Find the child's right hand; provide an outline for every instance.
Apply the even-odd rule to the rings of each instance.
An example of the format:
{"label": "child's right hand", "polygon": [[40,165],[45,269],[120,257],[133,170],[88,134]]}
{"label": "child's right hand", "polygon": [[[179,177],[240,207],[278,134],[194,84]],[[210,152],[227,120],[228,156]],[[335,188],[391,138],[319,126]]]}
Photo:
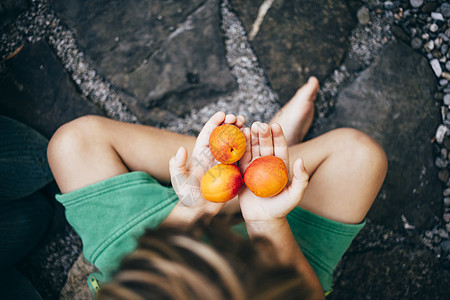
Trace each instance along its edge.
{"label": "child's right hand", "polygon": [[237,117],[231,114],[226,115],[222,112],[218,112],[212,116],[202,129],[196,141],[191,158],[188,161],[188,154],[186,148],[180,147],[175,155],[169,162],[169,168],[173,188],[180,199],[166,221],[174,221],[183,223],[192,222],[203,215],[215,216],[223,207],[224,203],[215,203],[208,201],[202,197],[200,189],[200,183],[203,176],[209,169],[217,163],[211,153],[209,146],[209,139],[212,132],[215,128],[223,124],[232,124],[241,129],[245,121],[244,117],[240,116]]}

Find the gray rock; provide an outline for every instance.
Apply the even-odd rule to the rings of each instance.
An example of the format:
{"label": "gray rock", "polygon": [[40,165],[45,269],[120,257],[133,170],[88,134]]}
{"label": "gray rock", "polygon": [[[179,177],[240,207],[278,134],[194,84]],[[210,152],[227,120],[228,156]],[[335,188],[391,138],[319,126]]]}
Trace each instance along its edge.
{"label": "gray rock", "polygon": [[444,16],[448,18],[450,17],[450,3],[446,2],[447,3],[443,3],[441,7],[441,11]]}
{"label": "gray rock", "polygon": [[444,18],[442,14],[441,13],[433,12],[431,14],[432,19],[438,21],[444,21]]}
{"label": "gray rock", "polygon": [[411,46],[412,48],[417,50],[421,48],[423,44],[421,39],[419,38],[413,38],[411,41]]}
{"label": "gray rock", "polygon": [[438,25],[433,23],[434,24],[431,24],[429,29],[430,29],[431,32],[437,32],[439,28]]}
{"label": "gray rock", "polygon": [[0,3],[0,29],[7,26],[10,22],[12,22],[17,15],[22,12],[27,8],[30,6],[31,0],[1,0]]}
{"label": "gray rock", "polygon": [[[332,293],[326,298],[331,300],[350,299],[377,299],[381,298],[392,299],[442,299],[442,295],[446,293],[450,284],[450,271],[444,267],[434,253],[404,243],[385,249],[375,248],[358,251],[351,247],[336,271],[336,278]],[[381,287],[373,294],[374,287]],[[375,295],[367,298],[368,294]],[[371,239],[370,235],[365,238]]]}
{"label": "gray rock", "polygon": [[420,7],[422,5],[424,1],[422,0],[410,0],[411,7],[412,6],[416,8]]}
{"label": "gray rock", "polygon": [[442,69],[440,63],[438,59],[432,59],[430,62],[430,64],[436,76],[437,77],[439,78],[442,74]]}
{"label": "gray rock", "polygon": [[444,202],[444,206],[449,207],[450,207],[450,198],[449,197],[445,197],[443,201]]}
{"label": "gray rock", "polygon": [[152,113],[152,108],[156,107],[177,116],[182,116],[195,108],[200,108],[216,99],[220,95],[229,94],[238,87],[230,72],[225,57],[225,51],[220,30],[218,0],[209,1],[201,0],[170,2],[152,0],[110,1],[105,5],[99,0],[86,2],[81,0],[68,1],[54,0],[54,6],[62,20],[73,28],[81,45],[88,56],[92,59],[102,74],[117,87],[132,95],[139,102],[134,104],[127,103],[142,123],[152,123],[158,114]]}
{"label": "gray rock", "polygon": [[443,169],[438,172],[438,176],[439,180],[440,180],[445,183],[446,182],[448,181],[450,173],[449,175],[449,173],[448,169]]}
{"label": "gray rock", "polygon": [[370,217],[380,223],[398,228],[402,228],[401,216],[402,212],[409,222],[417,228],[424,229],[431,225],[435,216],[442,216],[440,205],[429,199],[440,199],[442,194],[441,185],[436,175],[438,171],[435,165],[431,146],[429,140],[434,134],[440,122],[439,108],[434,105],[433,89],[436,85],[436,81],[426,59],[400,41],[390,42],[370,67],[361,73],[359,77],[339,94],[335,110],[327,120],[314,126],[313,133],[318,134],[337,127],[351,127],[359,129],[374,137],[386,151],[389,163],[389,168],[386,180],[378,197],[369,213]]}
{"label": "gray rock", "polygon": [[0,77],[0,89],[2,96],[0,100],[0,111],[5,115],[15,119],[35,129],[49,139],[59,126],[79,116],[90,114],[105,115],[100,109],[83,98],[64,69],[62,65],[46,42],[42,41],[34,44],[25,44],[22,50],[13,58],[14,62],[9,69],[8,76]]}
{"label": "gray rock", "polygon": [[450,252],[450,241],[448,240],[444,240],[446,241],[441,242],[440,246],[441,246],[443,252],[445,253]]}
{"label": "gray rock", "polygon": [[357,15],[358,20],[361,25],[366,25],[370,23],[370,17],[369,10],[367,7],[363,6],[358,10]]}
{"label": "gray rock", "polygon": [[[252,42],[253,46],[261,64],[265,71],[273,89],[279,94],[281,104],[287,102],[301,85],[305,83],[309,76],[314,75],[321,81],[327,78],[332,71],[337,68],[344,57],[349,43],[348,37],[356,24],[355,18],[353,18],[346,1],[340,0],[324,0],[320,1],[274,1],[272,6],[268,11],[262,22],[259,30]],[[251,32],[259,10],[262,0],[254,1],[233,0],[232,4],[237,14],[242,21],[247,32]]]}
{"label": "gray rock", "polygon": [[[435,161],[436,166],[439,168],[443,168],[447,167],[448,163],[448,161],[439,157],[437,157]],[[445,179],[444,181],[446,181]]]}
{"label": "gray rock", "polygon": [[448,127],[444,125],[439,125],[439,127],[437,128],[435,136],[436,136],[436,140],[440,145],[443,142],[445,137],[448,136],[449,131],[450,131]]}

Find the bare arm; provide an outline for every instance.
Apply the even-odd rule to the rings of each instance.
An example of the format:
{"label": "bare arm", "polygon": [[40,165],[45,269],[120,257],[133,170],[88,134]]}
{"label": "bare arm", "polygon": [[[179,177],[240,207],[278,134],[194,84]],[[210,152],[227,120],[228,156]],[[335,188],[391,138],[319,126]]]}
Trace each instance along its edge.
{"label": "bare arm", "polygon": [[[297,159],[294,163],[292,172],[293,172],[291,183],[285,189],[274,197],[266,198],[261,198],[256,196],[246,187],[239,196],[242,214],[245,221],[248,233],[251,239],[261,235],[266,238],[273,244],[281,262],[287,265],[293,265],[304,278],[314,292],[313,299],[324,299],[324,293],[321,285],[314,271],[305,257],[295,240],[286,218],[287,214],[300,203],[308,184],[309,176],[301,159]],[[272,124],[270,127],[265,124],[259,124],[252,126],[251,131],[244,130],[248,146],[240,163],[243,172],[253,160],[259,157],[272,155],[278,157],[284,161],[286,165],[289,165],[289,158],[286,141],[281,128],[278,124]]]}
{"label": "bare arm", "polygon": [[288,265],[294,265],[297,270],[305,279],[308,284],[314,292],[312,299],[324,299],[324,293],[321,285],[314,271],[301,251],[295,240],[286,218],[266,222],[262,221],[250,221],[246,222],[246,227],[251,239],[258,236],[262,236],[268,239],[273,245],[280,259],[281,263]]}

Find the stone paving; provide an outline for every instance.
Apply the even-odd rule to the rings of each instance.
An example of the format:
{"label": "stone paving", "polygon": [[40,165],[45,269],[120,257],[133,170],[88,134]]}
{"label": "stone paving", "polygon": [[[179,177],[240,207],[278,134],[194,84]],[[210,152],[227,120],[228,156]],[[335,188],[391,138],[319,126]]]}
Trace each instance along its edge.
{"label": "stone paving", "polygon": [[[355,241],[336,270],[334,291],[329,298],[444,299],[450,294],[450,258],[449,223],[450,203],[445,195],[447,156],[444,152],[448,131],[439,134],[446,118],[447,73],[449,18],[445,1],[395,1],[357,0],[285,1],[200,0],[167,2],[154,0],[136,1],[26,0],[16,2],[16,9],[8,8],[12,1],[1,1],[0,72],[0,113],[30,125],[48,138],[61,125],[81,115],[97,114],[124,121],[151,125],[195,136],[212,113],[219,110],[245,115],[249,123],[256,120],[267,121],[311,74],[320,78],[321,87],[316,105],[317,113],[309,138],[333,128],[347,126],[355,127],[374,137],[386,150],[389,161],[389,172],[381,191],[368,216],[368,224]],[[63,289],[63,298],[80,298],[79,279],[91,270],[81,258],[81,241],[65,222],[62,208],[55,203],[56,211],[52,227],[38,248],[19,264],[19,268],[29,276],[46,299],[58,299]],[[51,201],[57,189],[53,182],[44,191]]]}

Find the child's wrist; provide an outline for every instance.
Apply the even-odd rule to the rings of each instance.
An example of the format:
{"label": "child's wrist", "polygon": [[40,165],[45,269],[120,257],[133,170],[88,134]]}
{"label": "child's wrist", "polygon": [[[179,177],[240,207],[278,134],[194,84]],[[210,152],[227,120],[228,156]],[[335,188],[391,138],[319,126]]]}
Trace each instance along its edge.
{"label": "child's wrist", "polygon": [[287,220],[284,216],[279,218],[275,218],[266,220],[245,220],[246,227],[250,237],[255,236],[270,236],[271,234],[275,234],[281,230],[283,230],[286,226],[289,227]]}
{"label": "child's wrist", "polygon": [[178,202],[174,207],[166,219],[163,223],[165,225],[187,225],[192,224],[198,220],[203,214],[203,212],[196,208],[189,207],[180,202]]}

